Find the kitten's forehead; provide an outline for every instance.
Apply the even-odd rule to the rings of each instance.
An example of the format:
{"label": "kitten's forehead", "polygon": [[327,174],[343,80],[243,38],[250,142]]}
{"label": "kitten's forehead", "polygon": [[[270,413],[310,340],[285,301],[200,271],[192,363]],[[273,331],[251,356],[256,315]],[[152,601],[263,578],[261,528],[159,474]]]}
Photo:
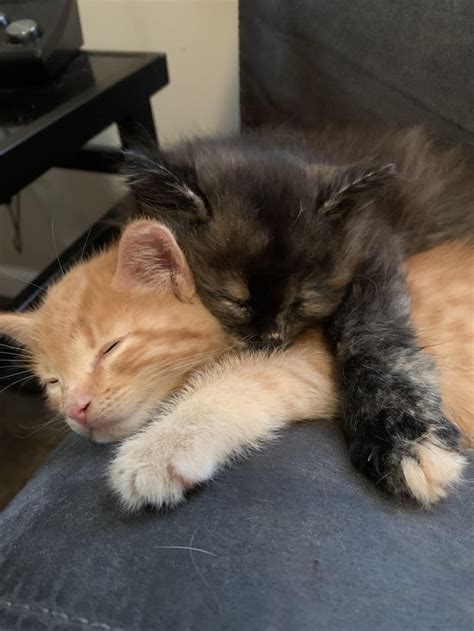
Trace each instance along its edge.
{"label": "kitten's forehead", "polygon": [[129,309],[130,297],[113,290],[111,285],[116,263],[116,251],[113,247],[111,250],[71,270],[55,285],[49,290],[37,314],[37,338],[40,342],[40,347],[36,349],[41,354],[47,353],[55,355],[64,354],[74,355],[74,350],[93,348],[104,335],[114,335],[119,321],[126,322],[129,317]]}
{"label": "kitten's forehead", "polygon": [[[228,219],[239,215],[239,210],[247,211],[250,205],[255,212],[267,211],[266,206],[298,204],[301,195],[305,195],[309,185],[314,188],[313,178],[309,172],[307,162],[295,153],[280,147],[262,147],[257,144],[250,147],[246,145],[218,143],[214,145],[205,145],[198,148],[195,158],[195,166],[199,184],[210,198],[211,203],[220,207],[239,204],[239,199],[245,208],[232,208],[233,213],[229,214]],[[278,214],[278,208],[272,208],[269,212]]]}

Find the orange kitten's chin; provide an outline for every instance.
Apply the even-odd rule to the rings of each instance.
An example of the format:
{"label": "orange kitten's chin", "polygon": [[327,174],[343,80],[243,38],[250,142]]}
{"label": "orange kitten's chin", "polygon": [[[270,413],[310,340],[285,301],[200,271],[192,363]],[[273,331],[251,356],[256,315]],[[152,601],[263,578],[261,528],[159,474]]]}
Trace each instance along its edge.
{"label": "orange kitten's chin", "polygon": [[66,422],[70,429],[76,433],[97,443],[105,443],[117,441],[133,433],[147,423],[150,418],[150,413],[146,414],[140,411],[125,418],[117,420],[103,420],[92,425],[83,425],[70,418],[66,418]]}

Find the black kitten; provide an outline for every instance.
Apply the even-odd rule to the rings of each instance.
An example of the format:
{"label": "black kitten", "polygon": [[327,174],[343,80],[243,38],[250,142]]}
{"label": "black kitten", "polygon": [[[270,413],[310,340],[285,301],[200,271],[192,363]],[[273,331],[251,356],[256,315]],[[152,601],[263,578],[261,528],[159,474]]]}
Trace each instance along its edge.
{"label": "black kitten", "polygon": [[401,266],[403,257],[446,240],[474,234],[471,179],[454,153],[435,151],[418,130],[372,138],[367,134],[310,137],[286,133],[254,133],[223,140],[196,140],[159,155],[130,152],[127,173],[141,211],[159,219],[171,227],[190,264],[201,300],[229,331],[248,343],[273,347],[289,343],[303,328],[323,322],[337,352],[347,395],[344,424],[353,463],[393,493],[407,492],[399,463],[421,437],[428,435],[447,449],[458,449],[459,436],[455,427],[443,416],[433,363],[417,346],[410,320],[410,307]]}

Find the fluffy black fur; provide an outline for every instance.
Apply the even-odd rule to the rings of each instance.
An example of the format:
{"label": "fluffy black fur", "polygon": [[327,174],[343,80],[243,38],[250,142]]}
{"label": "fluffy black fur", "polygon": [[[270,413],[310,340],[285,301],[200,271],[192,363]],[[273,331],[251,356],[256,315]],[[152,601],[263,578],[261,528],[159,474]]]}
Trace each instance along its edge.
{"label": "fluffy black fur", "polygon": [[171,227],[190,264],[201,300],[229,331],[250,344],[273,346],[290,343],[303,328],[324,322],[338,356],[347,395],[344,426],[354,464],[395,494],[407,491],[399,463],[423,435],[435,432],[446,449],[458,449],[458,430],[443,416],[433,363],[417,347],[410,321],[410,307],[401,266],[403,257],[451,238],[471,238],[474,233],[472,178],[455,152],[436,150],[419,130],[411,130],[383,136],[348,132],[311,137],[282,132],[253,133],[230,139],[191,141],[161,155],[132,151],[128,158],[127,175],[142,213],[158,218]]}

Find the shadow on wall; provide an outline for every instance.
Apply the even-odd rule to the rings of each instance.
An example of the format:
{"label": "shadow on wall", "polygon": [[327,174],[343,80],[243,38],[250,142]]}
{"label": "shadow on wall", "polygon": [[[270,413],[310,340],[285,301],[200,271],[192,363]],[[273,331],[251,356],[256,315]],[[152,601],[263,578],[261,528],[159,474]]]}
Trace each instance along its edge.
{"label": "shadow on wall", "polygon": [[15,233],[8,209],[4,206],[0,206],[0,296],[12,297],[19,291],[56,257],[56,253],[62,251],[104,214],[123,194],[123,189],[116,178],[101,175],[59,170],[52,170],[24,189],[14,201],[16,207],[21,209],[20,228],[22,251],[17,251]]}

